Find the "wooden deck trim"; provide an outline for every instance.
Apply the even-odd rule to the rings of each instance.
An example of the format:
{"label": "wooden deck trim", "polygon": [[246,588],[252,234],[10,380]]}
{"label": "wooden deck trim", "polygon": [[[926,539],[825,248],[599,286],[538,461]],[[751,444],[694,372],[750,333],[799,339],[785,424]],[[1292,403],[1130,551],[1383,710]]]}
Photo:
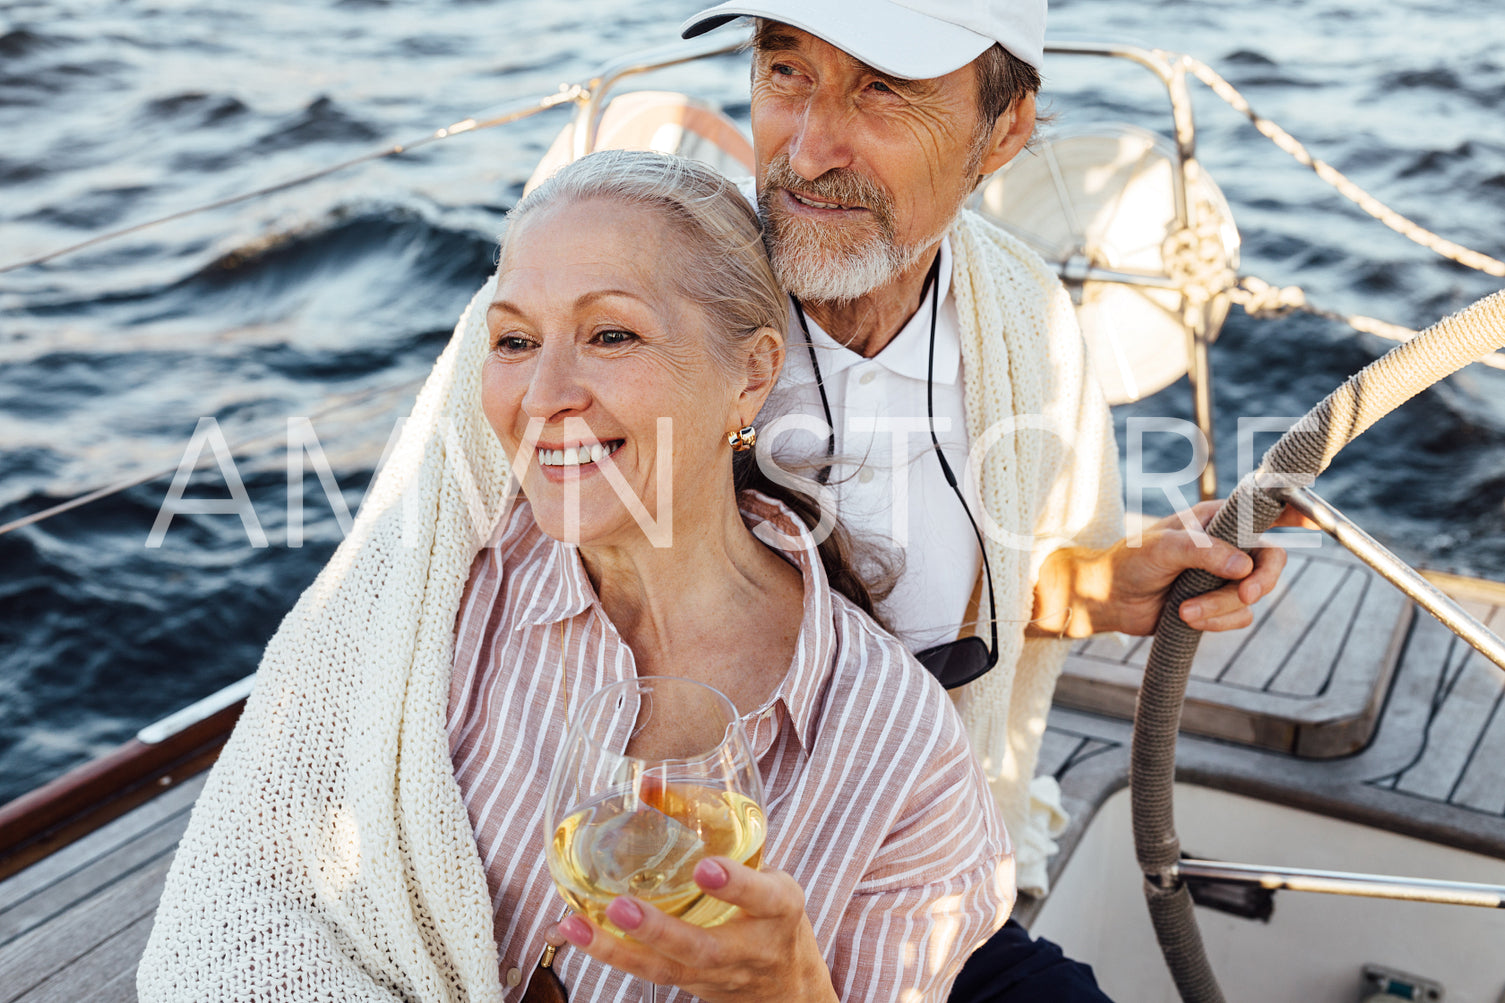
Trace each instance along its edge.
{"label": "wooden deck trim", "polygon": [[1438,571],[1424,570],[1420,573],[1449,596],[1461,601],[1475,601],[1494,606],[1505,606],[1505,582],[1499,582]]}
{"label": "wooden deck trim", "polygon": [[0,964],[0,1003],[30,997],[33,991],[68,971],[79,960],[115,937],[124,929],[145,919],[148,923],[155,912],[174,852],[170,847],[120,875],[90,898],[90,907],[70,909],[22,935],[9,944]]}
{"label": "wooden deck trim", "polygon": [[30,990],[21,998],[26,1003],[134,1003],[137,999],[135,982],[137,968],[151,931],[154,917],[149,914],[138,919],[89,950]]}
{"label": "wooden deck trim", "polygon": [[133,739],[106,756],[86,764],[0,807],[0,881],[10,876],[160,794],[164,790],[204,772],[216,759],[245,706],[243,700],[191,725],[159,743],[149,744]]}
{"label": "wooden deck trim", "polygon": [[191,800],[157,823],[110,847],[103,853],[75,861],[73,866],[60,870],[48,881],[0,903],[0,953],[10,943],[83,903],[118,878],[120,873],[131,870],[160,856],[174,851],[187,825],[192,804]]}

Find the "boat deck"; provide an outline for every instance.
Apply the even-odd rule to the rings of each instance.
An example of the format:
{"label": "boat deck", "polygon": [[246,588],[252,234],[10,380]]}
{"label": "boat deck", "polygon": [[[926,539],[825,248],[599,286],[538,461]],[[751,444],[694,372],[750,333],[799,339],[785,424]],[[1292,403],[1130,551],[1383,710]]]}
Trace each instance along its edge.
{"label": "boat deck", "polygon": [[[1198,674],[1210,686],[1225,681],[1248,698],[1322,701],[1345,675],[1343,651],[1395,651],[1358,752],[1315,759],[1294,754],[1301,744],[1260,748],[1216,738],[1183,737],[1179,755],[1181,778],[1499,857],[1505,866],[1505,675],[1427,616],[1383,597],[1388,587],[1324,549],[1291,569],[1288,601],[1267,603],[1254,630],[1215,639],[1200,656]],[[134,975],[175,844],[184,829],[202,778],[182,784],[0,884],[0,1003],[75,1003],[135,1000]],[[1126,783],[1131,725],[1121,718],[1058,706],[1051,714],[1039,770],[1059,778],[1072,821],[1054,866],[1062,867],[1097,805]],[[1461,580],[1444,584],[1497,633],[1505,632],[1505,586]],[[1079,646],[1073,665],[1095,656],[1100,664],[1132,664],[1141,648],[1098,639]],[[1330,601],[1317,602],[1300,590],[1320,584]],[[1018,914],[1028,922],[1039,904],[1022,898]],[[1303,647],[1322,656],[1298,670]],[[1325,718],[1307,714],[1303,727],[1317,727]],[[1098,673],[1092,686],[1112,688]],[[1343,616],[1333,604],[1348,603]]]}
{"label": "boat deck", "polygon": [[[1181,731],[1318,759],[1349,755],[1367,745],[1377,724],[1381,707],[1414,615],[1414,604],[1346,551],[1319,536],[1287,537],[1289,561],[1273,592],[1254,608],[1254,621],[1248,629],[1203,635],[1191,672],[1182,713]],[[1132,717],[1143,667],[1148,659],[1153,638],[1101,635],[1074,646],[1057,689],[1054,704],[1119,717]],[[1313,550],[1296,546],[1310,541],[1326,544]]]}
{"label": "boat deck", "polygon": [[135,971],[150,932],[152,919],[177,842],[186,828],[191,806],[203,784],[203,775],[167,790],[149,802],[0,883],[0,1001],[36,1003],[113,1003],[136,1000]]}

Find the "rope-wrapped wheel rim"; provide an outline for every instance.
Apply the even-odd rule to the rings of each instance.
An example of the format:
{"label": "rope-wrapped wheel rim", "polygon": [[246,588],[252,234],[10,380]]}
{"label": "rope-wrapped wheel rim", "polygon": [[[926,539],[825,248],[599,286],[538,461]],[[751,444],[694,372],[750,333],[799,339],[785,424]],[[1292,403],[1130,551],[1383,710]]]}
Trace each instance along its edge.
{"label": "rope-wrapped wheel rim", "polygon": [[[1189,673],[1201,634],[1182,621],[1177,611],[1185,600],[1220,587],[1226,581],[1201,570],[1188,570],[1177,579],[1168,594],[1155,635],[1136,706],[1130,768],[1133,833],[1149,911],[1165,960],[1182,999],[1188,1003],[1220,1003],[1224,999],[1203,947],[1189,891],[1176,875],[1181,850],[1174,823],[1175,744]],[[1268,451],[1256,471],[1244,478],[1207,527],[1209,535],[1248,550],[1282,512],[1281,489],[1306,484],[1323,471],[1342,448],[1407,399],[1505,343],[1505,291],[1500,291],[1433,326],[1412,341],[1400,345],[1353,376],[1309,412]]]}

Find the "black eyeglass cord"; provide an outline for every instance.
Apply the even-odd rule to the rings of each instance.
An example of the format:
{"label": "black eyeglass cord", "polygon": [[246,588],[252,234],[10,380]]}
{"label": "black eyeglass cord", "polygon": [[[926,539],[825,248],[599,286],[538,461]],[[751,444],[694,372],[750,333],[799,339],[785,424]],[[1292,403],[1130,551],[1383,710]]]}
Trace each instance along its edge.
{"label": "black eyeglass cord", "polygon": [[[960,503],[977,540],[988,589],[990,635],[991,639],[987,669],[995,666],[998,655],[998,626],[995,591],[984,540],[977,522],[971,513],[957,479],[943,452],[936,433],[933,403],[935,352],[940,293],[939,284],[940,256],[938,251],[921,291],[922,301],[927,290],[931,295],[932,315],[930,321],[927,373],[927,421],[933,449],[945,479]],[[828,426],[827,459],[834,459],[836,445],[834,420],[803,307],[798,298],[790,296],[804,336],[824,414]],[[828,482],[832,467],[828,462],[819,472],[817,479],[822,486]]]}
{"label": "black eyeglass cord", "polygon": [[[836,444],[834,422],[817,357],[802,304],[798,298],[791,294],[790,298],[801,326],[825,417],[828,425],[827,456],[828,460],[834,457]],[[822,467],[817,476],[817,482],[823,486],[828,482],[832,467],[829,463]]]}

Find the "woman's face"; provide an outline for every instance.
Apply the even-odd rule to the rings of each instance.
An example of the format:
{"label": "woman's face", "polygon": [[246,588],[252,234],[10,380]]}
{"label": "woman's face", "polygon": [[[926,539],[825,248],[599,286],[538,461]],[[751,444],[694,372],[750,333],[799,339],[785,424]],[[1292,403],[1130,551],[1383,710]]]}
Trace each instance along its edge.
{"label": "woman's face", "polygon": [[[539,526],[552,537],[593,546],[641,542],[648,520],[664,532],[659,489],[671,487],[675,530],[684,533],[695,514],[717,511],[706,504],[730,485],[730,451],[724,435],[742,419],[738,404],[745,385],[717,366],[708,349],[709,323],[704,310],[680,297],[668,275],[683,262],[671,249],[675,235],[652,211],[606,198],[536,209],[513,228],[487,320],[492,348],[482,370],[482,407],[520,477]],[[637,519],[629,506],[641,503]]]}

